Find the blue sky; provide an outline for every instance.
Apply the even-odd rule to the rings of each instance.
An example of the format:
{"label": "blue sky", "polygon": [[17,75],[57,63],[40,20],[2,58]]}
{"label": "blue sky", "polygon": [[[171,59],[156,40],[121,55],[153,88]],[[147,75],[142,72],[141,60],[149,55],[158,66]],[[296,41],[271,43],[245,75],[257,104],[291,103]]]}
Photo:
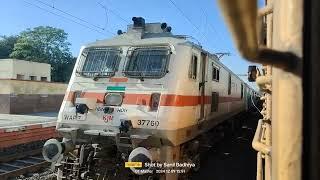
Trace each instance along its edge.
{"label": "blue sky", "polygon": [[[145,18],[147,22],[167,22],[172,28],[172,32],[175,34],[191,35],[201,42],[203,47],[213,53],[220,52],[230,52],[232,56],[226,56],[222,58],[222,62],[237,74],[246,74],[249,63],[240,57],[232,41],[231,36],[223,20],[216,0],[200,0],[196,1],[186,0],[67,0],[12,0],[8,1],[3,1],[0,7],[0,16],[2,21],[2,25],[0,29],[0,35],[14,35],[28,28],[32,28],[38,26],[51,26],[63,29],[68,33],[68,39],[71,44],[72,55],[77,56],[81,45],[100,39],[104,39],[109,38],[115,35],[118,29],[126,30],[126,25],[131,22],[132,16],[141,16]],[[183,16],[179,11],[172,3],[173,2],[184,14]],[[58,10],[62,10],[70,15],[66,14]],[[259,0],[260,5],[263,0]],[[253,85],[253,83],[247,83]]]}

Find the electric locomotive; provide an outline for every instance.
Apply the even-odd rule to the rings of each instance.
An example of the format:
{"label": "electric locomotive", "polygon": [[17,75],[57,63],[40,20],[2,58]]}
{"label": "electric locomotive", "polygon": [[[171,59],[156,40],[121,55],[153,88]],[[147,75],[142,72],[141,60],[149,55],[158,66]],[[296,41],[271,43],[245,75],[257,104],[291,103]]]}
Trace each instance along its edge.
{"label": "electric locomotive", "polygon": [[[195,138],[233,116],[250,108],[252,96],[256,97],[257,93],[219,61],[218,56],[205,51],[201,46],[189,41],[186,36],[171,34],[171,27],[164,23],[146,23],[142,17],[133,17],[133,24],[128,25],[127,32],[118,31],[118,35],[111,39],[97,41],[82,47],[74,68],[58,117],[56,129],[63,138],[62,143],[54,139],[49,140],[44,144],[43,152],[44,158],[58,167],[57,179],[102,179],[110,176],[121,177],[132,173],[143,176],[154,176],[154,174],[148,174],[150,167],[144,167],[147,162],[199,162],[199,142]],[[127,161],[143,163],[141,169],[132,167],[127,173],[118,173]],[[167,175],[167,179],[174,178],[174,174]]]}

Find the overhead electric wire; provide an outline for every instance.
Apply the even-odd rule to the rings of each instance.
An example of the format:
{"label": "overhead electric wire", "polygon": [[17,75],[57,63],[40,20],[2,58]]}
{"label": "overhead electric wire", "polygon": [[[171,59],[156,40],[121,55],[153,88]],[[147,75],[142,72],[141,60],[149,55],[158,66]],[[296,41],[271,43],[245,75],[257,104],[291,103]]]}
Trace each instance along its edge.
{"label": "overhead electric wire", "polygon": [[[106,29],[106,27],[104,28],[98,26],[85,20],[65,11],[50,5],[50,4],[44,2],[40,0],[34,0],[36,1],[47,6],[60,12],[76,19],[86,23],[96,28],[100,29],[104,31],[106,31],[112,34],[112,35],[116,35],[116,34]],[[108,8],[102,4],[98,2],[105,10],[106,17],[107,19],[107,9],[114,14],[124,21],[130,23],[127,21],[118,14],[109,8]],[[128,38],[131,42],[133,45],[134,43]],[[64,17],[65,18],[64,16],[59,15],[60,17]],[[57,15],[58,14],[53,13],[53,14]],[[95,30],[95,31],[99,32],[100,31]],[[80,24],[80,25],[82,24],[78,23],[76,24]],[[70,20],[69,18],[66,19]],[[84,27],[89,27],[87,26],[86,26]],[[75,22],[74,20],[73,22]],[[92,29],[91,27],[90,29]]]}
{"label": "overhead electric wire", "polygon": [[[108,7],[105,5],[100,2],[102,1],[97,2],[97,4],[100,4],[98,5],[105,9],[105,11],[107,11],[114,15],[121,20],[127,24],[130,24],[130,22],[126,20],[113,10]],[[117,23],[112,23],[114,24],[113,27],[114,28],[118,27],[116,26],[120,27],[123,25],[117,22],[119,21],[115,22]]]}
{"label": "overhead electric wire", "polygon": [[[223,38],[221,38],[221,34],[223,36],[227,36],[227,34],[223,33],[225,31],[221,31],[223,32],[217,30],[212,23],[211,24],[209,21],[208,26],[210,29],[208,30],[212,29],[214,35],[215,34],[217,37],[219,42],[221,42],[223,46],[227,49],[231,49],[227,46],[226,41],[223,40]],[[200,7],[201,13],[202,11],[205,15],[207,19],[208,18],[208,14],[206,8]],[[234,53],[231,54],[237,54],[236,50],[234,49],[233,49],[230,51]],[[240,58],[242,58],[241,56]]]}
{"label": "overhead electric wire", "polygon": [[[62,13],[63,13],[72,17],[88,24],[92,26],[100,29],[104,31],[106,31],[111,34],[115,36],[116,36],[116,34],[105,28],[102,28],[95,25],[83,19],[73,15],[72,14],[62,10],[50,5],[50,4],[44,2],[40,0],[34,0],[45,5],[53,9],[57,10]],[[106,35],[108,35],[104,33],[88,26],[83,24],[61,15],[48,10],[37,5],[29,2],[27,2],[29,4],[41,9],[45,11],[55,15],[73,22],[83,26],[100,33]],[[116,15],[124,21],[127,22],[129,21],[127,21],[119,15],[118,15],[113,11],[109,11]],[[133,39],[129,37],[127,37],[131,44],[135,44],[133,41]],[[100,3],[101,6],[106,9],[111,10],[105,6],[104,5]]]}
{"label": "overhead electric wire", "polygon": [[[202,37],[206,40],[209,39],[204,34],[200,32],[200,28],[195,24],[192,22],[190,18],[186,15],[185,14],[182,10],[173,0],[169,0],[169,1],[179,12],[194,28],[194,29],[198,31]],[[211,44],[214,46],[215,49],[217,47],[213,44]]]}
{"label": "overhead electric wire", "polygon": [[[35,4],[25,0],[22,0],[26,3],[37,8],[42,10],[46,12],[54,15],[64,19],[72,22],[87,28],[91,30],[99,33],[103,35],[107,35],[107,34],[96,29],[90,27],[84,24],[78,22],[74,20],[61,15],[54,12],[50,11],[49,10],[39,6]],[[110,32],[112,31],[105,30],[109,33],[114,35],[114,33]]]}
{"label": "overhead electric wire", "polygon": [[[97,1],[97,4],[98,4],[102,7],[106,9],[112,14],[125,23],[125,25],[127,25],[131,23],[114,10],[110,8],[110,1],[107,2],[107,0],[105,0],[106,4],[107,3],[109,2],[109,6],[108,7],[100,2],[104,1],[102,0],[98,1],[99,0],[95,0]],[[120,27],[122,26],[120,23],[116,22],[115,24]],[[114,27],[116,27],[115,25]]]}
{"label": "overhead electric wire", "polygon": [[[205,35],[201,34],[200,29],[197,25],[192,22],[192,21],[183,11],[173,0],[169,0],[174,7],[178,10],[183,17],[185,17],[186,20],[203,36],[204,36],[205,39],[208,39]],[[205,23],[212,29],[213,29],[215,35],[217,35],[220,41],[223,42],[224,42],[219,35],[221,33],[217,33],[219,32],[209,23]],[[205,16],[206,19],[208,19],[208,17],[206,11],[202,8],[200,7],[201,12],[203,12]],[[216,47],[215,44],[214,47]]]}
{"label": "overhead electric wire", "polygon": [[106,7],[102,5],[100,6],[104,9],[105,13],[105,17],[106,19],[104,28],[107,28],[108,24],[108,12]]}
{"label": "overhead electric wire", "polygon": [[[107,35],[107,34],[100,31],[96,29],[90,27],[84,24],[78,22],[74,20],[61,15],[48,10],[37,5],[32,3],[25,0],[22,0],[26,3],[33,6],[38,8],[48,13],[50,13],[59,17],[67,20],[82,26],[94,31],[95,31],[101,34],[106,35]],[[116,34],[106,29],[104,30],[113,35],[117,35]],[[130,41],[131,44],[136,44],[131,40],[134,40],[130,38],[126,38]]]}
{"label": "overhead electric wire", "polygon": [[72,17],[78,20],[88,24],[96,28],[103,30],[105,30],[105,28],[103,28],[85,20],[69,13],[65,11],[55,7],[47,3],[40,0],[34,0],[44,5],[49,7],[62,13]]}
{"label": "overhead electric wire", "polygon": [[206,19],[206,25],[210,27],[213,31],[213,33],[215,36],[213,37],[218,37],[218,41],[219,40],[222,42],[224,42],[221,38],[219,34],[220,34],[219,31],[217,31],[215,27],[209,22],[209,24],[207,20],[208,20],[208,15],[206,11],[206,10],[201,7],[200,6],[201,13],[202,11]]}
{"label": "overhead electric wire", "polygon": [[176,3],[172,0],[169,0],[174,7],[179,11],[181,15],[185,17],[190,24],[193,25],[196,30],[200,31],[200,29],[193,23],[189,17],[185,15],[185,13],[181,10],[183,9],[180,9]]}
{"label": "overhead electric wire", "polygon": [[116,12],[110,8],[108,8],[100,2],[98,2],[98,4],[107,9],[113,14],[123,21],[128,24],[129,24],[131,23]]}
{"label": "overhead electric wire", "polygon": [[[100,2],[102,1],[97,1],[97,5],[98,4],[104,8],[107,9],[118,18],[127,24],[130,24],[130,22],[124,18],[119,14],[115,12],[115,11],[110,8],[105,6],[105,5]],[[135,39],[128,37],[127,38],[131,43],[132,44],[136,44],[132,41]],[[132,35],[137,38],[139,37],[135,34]],[[119,25],[118,23],[117,25]]]}

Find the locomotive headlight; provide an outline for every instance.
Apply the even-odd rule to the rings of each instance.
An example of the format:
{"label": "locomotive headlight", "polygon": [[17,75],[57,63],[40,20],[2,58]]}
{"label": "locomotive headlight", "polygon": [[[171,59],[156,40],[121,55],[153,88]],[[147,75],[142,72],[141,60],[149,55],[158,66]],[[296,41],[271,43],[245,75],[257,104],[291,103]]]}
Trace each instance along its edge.
{"label": "locomotive headlight", "polygon": [[105,96],[104,101],[107,106],[120,106],[122,104],[123,100],[123,95],[118,93],[107,93]]}

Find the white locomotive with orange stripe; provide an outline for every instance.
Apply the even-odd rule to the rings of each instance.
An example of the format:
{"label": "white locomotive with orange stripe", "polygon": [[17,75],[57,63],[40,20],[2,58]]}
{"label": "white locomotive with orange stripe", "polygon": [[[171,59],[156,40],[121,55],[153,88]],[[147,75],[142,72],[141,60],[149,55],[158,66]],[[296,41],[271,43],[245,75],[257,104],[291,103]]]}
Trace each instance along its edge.
{"label": "white locomotive with orange stripe", "polygon": [[[133,25],[129,25],[126,33],[118,32],[118,36],[107,40],[97,41],[81,48],[67,91],[58,116],[57,130],[64,138],[62,143],[55,140],[49,140],[45,145],[43,151],[44,156],[48,161],[59,164],[58,179],[81,179],[110,177],[110,173],[100,174],[103,172],[116,171],[120,168],[113,165],[130,161],[144,162],[175,162],[187,160],[196,161],[199,141],[194,140],[200,135],[227,119],[250,108],[252,96],[256,96],[256,92],[247,85],[220,62],[216,55],[211,54],[192,42],[187,41],[185,36],[179,36],[171,34],[171,28],[164,23],[145,23],[143,18],[133,18]],[[154,177],[158,175],[148,174],[151,168],[130,168],[137,174]],[[124,174],[118,174],[117,178]],[[70,153],[74,153],[70,158]],[[77,168],[73,165],[77,163]]]}

